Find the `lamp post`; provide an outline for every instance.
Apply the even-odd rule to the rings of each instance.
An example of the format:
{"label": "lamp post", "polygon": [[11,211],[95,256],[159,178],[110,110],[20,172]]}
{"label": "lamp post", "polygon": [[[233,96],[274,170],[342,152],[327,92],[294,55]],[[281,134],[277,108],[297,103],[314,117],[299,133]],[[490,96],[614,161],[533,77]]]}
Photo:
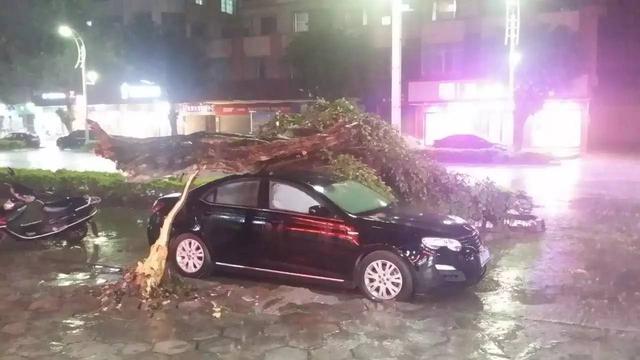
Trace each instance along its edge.
{"label": "lamp post", "polygon": [[66,38],[72,38],[76,45],[78,53],[77,61],[74,68],[80,68],[81,74],[83,101],[83,110],[82,112],[85,124],[85,143],[89,141],[88,111],[87,81],[86,64],[86,49],[84,41],[77,31],[66,25],[61,25],[58,29],[59,35]]}
{"label": "lamp post", "polygon": [[521,59],[521,55],[517,50],[520,41],[521,15],[520,0],[506,0],[506,10],[505,45],[508,46],[509,86],[512,96],[515,89],[515,71]]}
{"label": "lamp post", "polygon": [[402,109],[401,99],[402,89],[402,15],[403,7],[402,0],[391,0],[391,35],[392,37],[391,52],[391,125],[401,133]]}

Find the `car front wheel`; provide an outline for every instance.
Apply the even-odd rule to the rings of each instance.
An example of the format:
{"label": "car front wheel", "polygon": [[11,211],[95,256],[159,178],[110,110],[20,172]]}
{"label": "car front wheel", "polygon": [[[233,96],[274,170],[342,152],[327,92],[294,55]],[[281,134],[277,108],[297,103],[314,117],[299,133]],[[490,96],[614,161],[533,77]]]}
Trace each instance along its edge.
{"label": "car front wheel", "polygon": [[368,255],[362,260],[359,273],[359,285],[364,294],[370,299],[376,301],[383,301],[392,300],[405,301],[410,299],[413,294],[413,278],[409,266],[397,255],[391,252],[385,251],[375,251]]}
{"label": "car front wheel", "polygon": [[174,265],[180,274],[187,277],[200,278],[209,275],[211,271],[213,263],[208,249],[204,242],[196,235],[187,233],[179,236],[172,240],[170,250],[171,259]]}

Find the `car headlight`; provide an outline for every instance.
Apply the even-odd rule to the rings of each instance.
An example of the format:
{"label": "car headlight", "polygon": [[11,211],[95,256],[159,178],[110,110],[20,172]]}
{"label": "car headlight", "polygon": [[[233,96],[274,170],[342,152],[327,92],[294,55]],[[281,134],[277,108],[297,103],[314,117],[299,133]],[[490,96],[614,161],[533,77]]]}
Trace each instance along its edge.
{"label": "car headlight", "polygon": [[458,252],[463,248],[460,242],[454,239],[442,238],[426,237],[422,239],[422,245],[432,250],[437,250],[441,248],[445,247],[454,252]]}

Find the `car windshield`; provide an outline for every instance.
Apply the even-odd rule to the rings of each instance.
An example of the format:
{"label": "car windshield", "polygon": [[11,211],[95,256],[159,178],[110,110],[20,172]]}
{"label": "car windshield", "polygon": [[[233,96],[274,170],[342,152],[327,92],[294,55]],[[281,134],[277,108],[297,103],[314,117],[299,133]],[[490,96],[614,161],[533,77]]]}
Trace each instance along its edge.
{"label": "car windshield", "polygon": [[353,181],[342,181],[329,184],[319,184],[313,185],[313,188],[326,196],[338,206],[346,212],[354,214],[366,213],[374,210],[386,207],[391,204],[392,200],[382,195],[360,183]]}

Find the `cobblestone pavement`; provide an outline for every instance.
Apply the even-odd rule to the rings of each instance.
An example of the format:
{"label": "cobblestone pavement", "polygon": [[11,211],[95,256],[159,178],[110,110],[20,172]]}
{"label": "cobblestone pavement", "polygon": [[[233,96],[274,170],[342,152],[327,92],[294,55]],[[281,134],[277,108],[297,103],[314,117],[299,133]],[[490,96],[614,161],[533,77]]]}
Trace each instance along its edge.
{"label": "cobblestone pavement", "polygon": [[138,310],[137,302],[127,298],[120,309],[101,310],[101,304],[89,293],[95,285],[118,278],[115,267],[130,265],[145,254],[144,213],[125,209],[105,209],[98,220],[102,231],[99,237],[87,239],[82,247],[69,247],[62,243],[0,243],[0,359],[331,359],[640,359],[640,243],[639,238],[640,200],[640,163],[630,160],[595,159],[567,163],[557,167],[533,168],[457,168],[478,177],[490,176],[503,183],[530,191],[542,207],[537,210],[547,218],[548,232],[537,235],[518,234],[488,235],[485,239],[494,256],[487,278],[476,288],[460,291],[441,292],[417,298],[411,303],[373,304],[355,292],[224,276],[196,282],[199,295],[189,299],[170,299],[159,311]]}

